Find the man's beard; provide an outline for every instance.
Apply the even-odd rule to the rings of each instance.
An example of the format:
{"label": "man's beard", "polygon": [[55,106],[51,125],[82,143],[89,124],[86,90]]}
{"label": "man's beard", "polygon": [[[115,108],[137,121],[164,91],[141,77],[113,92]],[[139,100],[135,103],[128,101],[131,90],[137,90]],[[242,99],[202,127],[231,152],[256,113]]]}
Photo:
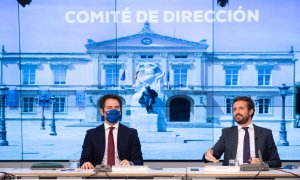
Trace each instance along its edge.
{"label": "man's beard", "polygon": [[[244,116],[241,114],[236,114],[234,118],[236,122],[240,125],[246,124],[248,122],[249,116],[250,115],[246,115]],[[242,116],[242,118],[241,120],[237,120],[236,117],[238,116]]]}

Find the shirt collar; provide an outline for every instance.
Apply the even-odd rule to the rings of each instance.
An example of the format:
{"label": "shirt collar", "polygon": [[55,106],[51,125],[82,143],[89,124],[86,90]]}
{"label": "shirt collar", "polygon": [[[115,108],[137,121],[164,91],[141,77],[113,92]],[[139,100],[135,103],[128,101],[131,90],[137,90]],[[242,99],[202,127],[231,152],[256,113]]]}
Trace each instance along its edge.
{"label": "shirt collar", "polygon": [[119,122],[116,123],[112,126],[111,126],[104,122],[104,126],[105,130],[109,129],[111,127],[115,127],[113,128],[118,129],[119,125]]}
{"label": "shirt collar", "polygon": [[[249,127],[249,129],[254,129],[253,123],[252,122],[246,127]],[[238,124],[238,130],[241,130],[242,128],[242,126]]]}

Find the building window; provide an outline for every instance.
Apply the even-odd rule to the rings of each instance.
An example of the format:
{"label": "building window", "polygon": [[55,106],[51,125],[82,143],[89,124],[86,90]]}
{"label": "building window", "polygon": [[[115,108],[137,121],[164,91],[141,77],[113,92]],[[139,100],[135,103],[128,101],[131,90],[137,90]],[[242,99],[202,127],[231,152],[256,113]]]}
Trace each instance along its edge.
{"label": "building window", "polygon": [[257,109],[259,109],[258,112],[260,114],[270,114],[270,105],[271,101],[270,98],[259,98],[258,101],[259,105],[258,103],[259,108]]}
{"label": "building window", "polygon": [[66,98],[64,97],[55,97],[54,101],[55,103],[55,112],[61,112],[59,113],[63,112],[66,112]]}
{"label": "building window", "polygon": [[36,71],[35,73],[36,69],[36,66],[30,65],[26,66],[28,65],[24,66],[22,66],[22,71],[23,79],[22,81],[24,85],[35,84],[35,79],[36,73],[35,75]]}
{"label": "building window", "polygon": [[175,59],[187,58],[187,55],[175,55]]}
{"label": "building window", "polygon": [[225,110],[226,114],[232,114],[232,105],[234,98],[225,98]]}
{"label": "building window", "polygon": [[22,112],[27,113],[35,112],[35,102],[34,97],[23,97],[22,100]]}
{"label": "building window", "polygon": [[187,69],[174,69],[174,87],[186,87],[187,85]]}
{"label": "building window", "polygon": [[227,69],[225,70],[226,76],[225,74],[226,79],[225,81],[226,85],[237,85],[238,83],[238,69]]}
{"label": "building window", "polygon": [[119,58],[119,55],[107,55],[106,58],[111,59],[115,59]]}
{"label": "building window", "polygon": [[153,59],[153,55],[141,55],[141,57],[140,55],[141,59]]}
{"label": "building window", "polygon": [[106,86],[118,86],[119,82],[119,69],[115,68],[107,68],[106,71],[106,77],[105,75],[106,81]]}
{"label": "building window", "polygon": [[57,66],[53,68],[54,76],[54,84],[58,85],[59,84],[66,84],[66,83],[67,67],[65,66]]}
{"label": "building window", "polygon": [[258,85],[270,85],[271,71],[271,69],[258,69]]}

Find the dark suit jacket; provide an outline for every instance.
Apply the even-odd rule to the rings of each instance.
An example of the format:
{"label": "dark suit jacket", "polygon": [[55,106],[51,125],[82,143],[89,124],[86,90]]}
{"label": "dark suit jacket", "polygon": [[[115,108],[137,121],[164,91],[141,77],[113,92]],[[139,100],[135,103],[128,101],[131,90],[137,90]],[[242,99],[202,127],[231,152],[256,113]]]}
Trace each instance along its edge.
{"label": "dark suit jacket", "polygon": [[[125,159],[132,162],[135,165],[143,165],[143,159],[141,149],[141,145],[138,136],[137,130],[135,129],[129,128],[125,126],[120,123],[119,125],[118,132],[117,145],[118,151],[118,155],[121,161]],[[91,162],[94,166],[102,162],[105,150],[105,133],[104,124],[87,131],[82,148],[82,152],[80,162],[80,166],[86,162]]]}
{"label": "dark suit jacket", "polygon": [[[255,143],[255,147],[256,157],[258,157],[258,149],[260,149],[262,154],[263,161],[268,164],[269,164],[270,167],[281,167],[281,163],[275,143],[273,138],[272,131],[269,129],[264,128],[254,125]],[[212,149],[213,149],[213,156],[218,159],[222,156],[223,152],[224,154],[224,158],[223,165],[228,165],[229,163],[229,159],[235,159],[236,157],[237,152],[238,136],[238,130],[237,126],[233,126],[235,127],[230,127],[222,129],[222,134],[220,138],[217,142]],[[204,162],[208,162],[205,158],[205,154],[204,153],[203,158]]]}

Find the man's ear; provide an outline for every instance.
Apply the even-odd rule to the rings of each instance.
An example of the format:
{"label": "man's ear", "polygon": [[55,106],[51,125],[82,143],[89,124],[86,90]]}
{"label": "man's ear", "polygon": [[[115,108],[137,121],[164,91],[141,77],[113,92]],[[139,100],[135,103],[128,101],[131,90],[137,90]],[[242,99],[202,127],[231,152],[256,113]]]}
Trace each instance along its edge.
{"label": "man's ear", "polygon": [[103,117],[104,115],[104,110],[102,109],[100,109],[100,113]]}
{"label": "man's ear", "polygon": [[251,117],[254,113],[254,110],[252,108],[250,111],[250,112]]}

